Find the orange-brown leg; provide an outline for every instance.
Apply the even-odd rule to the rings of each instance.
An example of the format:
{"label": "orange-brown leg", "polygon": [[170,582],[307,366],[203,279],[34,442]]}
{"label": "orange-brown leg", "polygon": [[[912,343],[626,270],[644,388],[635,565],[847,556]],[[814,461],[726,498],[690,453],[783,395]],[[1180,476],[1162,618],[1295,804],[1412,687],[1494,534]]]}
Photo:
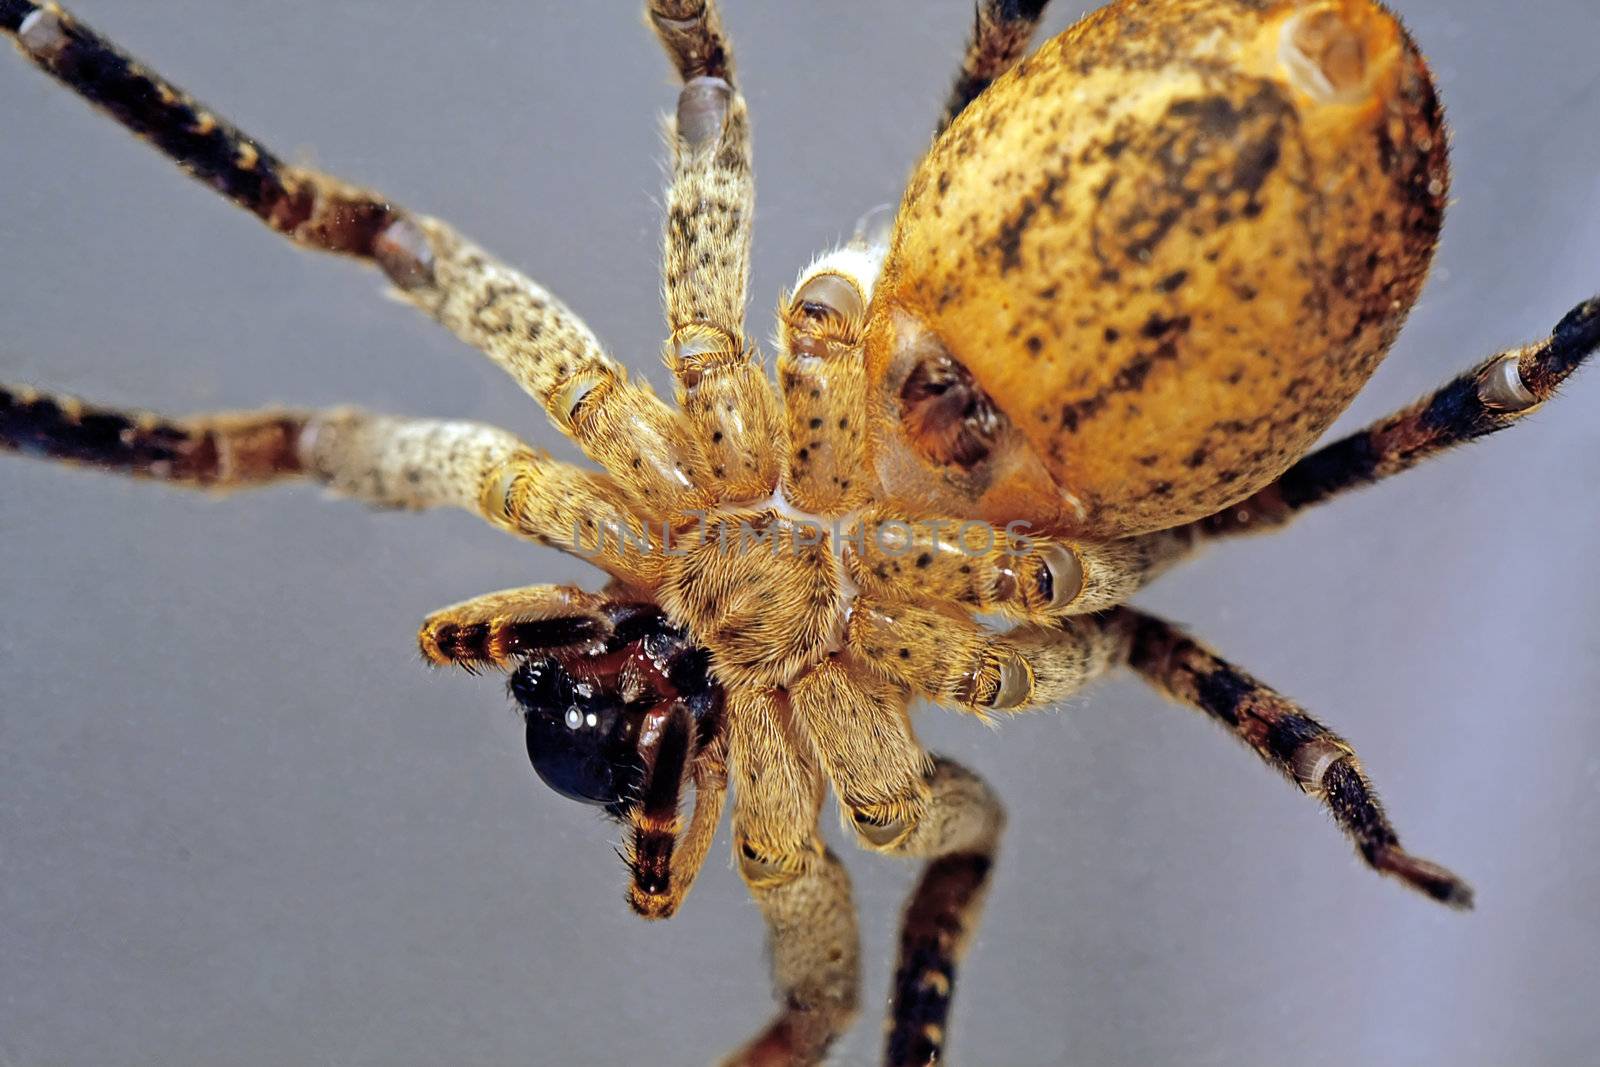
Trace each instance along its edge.
{"label": "orange-brown leg", "polygon": [[538,585],[484,594],[430,613],[419,629],[418,644],[424,659],[435,666],[456,666],[472,671],[485,666],[503,670],[530,654],[604,639],[613,631],[612,623],[603,610],[604,598],[572,586]]}
{"label": "orange-brown leg", "polygon": [[894,1067],[935,1063],[942,1052],[957,963],[977,922],[1003,824],[1003,810],[988,788],[974,775],[947,760],[931,759],[916,741],[907,713],[907,690],[838,655],[805,674],[791,689],[792,710],[811,736],[820,765],[833,786],[846,820],[865,847],[891,855],[928,859],[927,867],[906,908],[895,982],[891,994],[887,1062]]}

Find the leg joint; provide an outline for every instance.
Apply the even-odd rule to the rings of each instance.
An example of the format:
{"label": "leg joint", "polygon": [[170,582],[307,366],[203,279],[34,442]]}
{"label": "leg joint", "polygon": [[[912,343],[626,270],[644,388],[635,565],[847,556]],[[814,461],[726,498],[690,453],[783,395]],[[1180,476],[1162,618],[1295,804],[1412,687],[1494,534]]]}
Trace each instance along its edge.
{"label": "leg joint", "polygon": [[785,848],[736,832],[736,858],[740,876],[752,891],[774,889],[790,884],[803,875],[819,861],[823,853],[822,844],[814,839],[799,848]]}

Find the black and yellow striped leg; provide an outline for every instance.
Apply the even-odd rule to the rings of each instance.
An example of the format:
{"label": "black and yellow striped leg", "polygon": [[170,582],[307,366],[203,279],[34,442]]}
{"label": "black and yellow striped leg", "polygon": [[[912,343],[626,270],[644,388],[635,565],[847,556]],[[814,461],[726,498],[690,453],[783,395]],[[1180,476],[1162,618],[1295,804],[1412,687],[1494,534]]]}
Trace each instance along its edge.
{"label": "black and yellow striped leg", "polygon": [[1364,860],[1378,872],[1392,876],[1435,900],[1460,910],[1472,907],[1473,891],[1457,874],[1411,854],[1403,848],[1351,746],[1300,708],[1164,621],[1122,608],[1112,618],[1130,627],[1129,666],[1172,699],[1205,712],[1226,727],[1307,794],[1323,802]]}
{"label": "black and yellow striped leg", "polygon": [[943,757],[935,757],[928,808],[905,841],[891,849],[893,853],[930,859],[905,909],[890,1001],[885,1060],[887,1067],[921,1067],[941,1062],[958,964],[979,922],[1004,823],[1003,807],[984,781],[967,769]]}
{"label": "black and yellow striped leg", "polygon": [[369,258],[380,252],[382,234],[401,215],[388,201],[378,195],[284,161],[174,85],[148,69],[54,3],[36,4],[28,0],[0,0],[0,29],[11,34],[23,55],[175,161],[182,169],[260,219],[271,228],[308,247]]}
{"label": "black and yellow striped leg", "polygon": [[299,445],[312,414],[308,412],[279,409],[225,413],[178,419],[129,410],[93,406],[68,397],[0,384],[0,452],[97,467],[115,472],[197,488],[222,490],[267,484],[309,475]]}
{"label": "black and yellow striped leg", "polygon": [[995,80],[1018,63],[1026,52],[1049,0],[977,0],[974,28],[955,82],[951,89],[936,132],[941,132]]}
{"label": "black and yellow striped leg", "polygon": [[1279,479],[1238,504],[1194,524],[1204,536],[1219,537],[1266,531],[1282,526],[1306,508],[1409,469],[1453,447],[1505,429],[1541,407],[1570,375],[1600,348],[1600,296],[1574,307],[1545,340],[1498,354],[1418,402],[1354,434],[1312,452],[1293,465]]}

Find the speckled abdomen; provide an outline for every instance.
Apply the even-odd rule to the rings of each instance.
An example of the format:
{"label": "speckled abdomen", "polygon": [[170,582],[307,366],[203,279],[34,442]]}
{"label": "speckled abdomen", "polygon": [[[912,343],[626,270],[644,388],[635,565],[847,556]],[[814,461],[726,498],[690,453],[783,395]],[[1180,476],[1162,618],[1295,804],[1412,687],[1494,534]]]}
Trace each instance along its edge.
{"label": "speckled abdomen", "polygon": [[[1394,17],[1368,0],[1272,3],[1268,0],[1124,0],[1089,16],[993,85],[942,137],[910,182],[874,304],[868,350],[880,411],[879,471],[896,497],[937,501],[995,521],[1023,520],[1065,535],[1102,538],[1166,527],[1215,512],[1269,482],[1305,451],[1347,405],[1388,349],[1423,282],[1441,222],[1448,176],[1442,119],[1426,65]],[[947,406],[951,414],[984,419],[959,440],[932,432],[915,366],[942,352],[969,375],[974,403]]]}

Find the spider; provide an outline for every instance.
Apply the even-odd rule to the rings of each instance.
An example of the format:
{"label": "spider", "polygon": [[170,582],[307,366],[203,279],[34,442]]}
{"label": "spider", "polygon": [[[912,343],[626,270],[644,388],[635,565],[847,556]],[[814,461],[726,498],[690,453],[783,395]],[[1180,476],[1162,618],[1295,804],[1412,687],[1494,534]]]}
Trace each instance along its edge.
{"label": "spider", "polygon": [[713,5],[656,1],[647,13],[684,83],[675,117],[666,245],[667,361],[676,385],[676,409],[631,381],[564,305],[438,223],[328,176],[285,163],[54,6],[0,0],[0,23],[32,59],[295,242],[374,261],[401,295],[483,350],[534,395],[604,473],[570,468],[489,427],[331,411],[238,413],[177,419],[115,411],[11,387],[0,398],[0,437],[15,450],[216,490],[306,477],[373,505],[465,507],[512,533],[585,555],[613,578],[602,594],[542,586],[479,597],[429,617],[419,639],[432,663],[509,669],[536,771],[559,792],[603,806],[628,828],[629,903],[648,918],[675,912],[704,860],[731,779],[737,863],[770,927],[780,1014],[734,1062],[815,1062],[855,1012],[858,955],[847,879],[816,830],[825,785],[864,846],[930,861],[906,911],[887,1059],[920,1064],[939,1058],[957,961],[978,917],[1004,815],[976,775],[917,746],[905,710],[917,695],[982,716],[1048,706],[1118,664],[1222,723],[1332,813],[1370,865],[1452,906],[1471,903],[1462,880],[1401,848],[1349,746],[1297,707],[1162,621],[1123,606],[1136,589],[1207,542],[1279,526],[1304,508],[1511,423],[1538,406],[1595,346],[1600,307],[1581,304],[1544,341],[1496,357],[1368,431],[1305,454],[1387,350],[1427,271],[1446,190],[1443,136],[1427,70],[1393,20],[1366,3],[1112,5],[1019,65],[1044,5],[984,2],[935,146],[913,177],[897,219],[867,218],[852,241],[808,266],[781,304],[775,392],[742,323],[751,201],[748,119]]}

